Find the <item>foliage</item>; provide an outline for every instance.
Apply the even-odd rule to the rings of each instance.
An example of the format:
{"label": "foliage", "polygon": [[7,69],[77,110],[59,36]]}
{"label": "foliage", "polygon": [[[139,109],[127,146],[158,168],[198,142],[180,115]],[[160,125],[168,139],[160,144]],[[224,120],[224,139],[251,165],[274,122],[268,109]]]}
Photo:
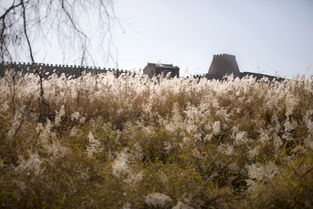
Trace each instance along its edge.
{"label": "foliage", "polygon": [[51,77],[44,82],[46,105],[44,111],[45,119],[39,118],[40,94],[39,79],[33,75],[14,77],[14,83],[11,74],[7,73],[0,81],[0,208],[171,208],[175,209],[210,208],[313,208],[313,91],[313,78],[307,79],[302,77],[282,82],[255,81],[251,76],[241,79],[229,78],[225,81],[185,78],[168,79],[163,77],[150,79],[142,75],[123,75],[118,78],[109,73],[101,75],[85,75],[77,79]]}

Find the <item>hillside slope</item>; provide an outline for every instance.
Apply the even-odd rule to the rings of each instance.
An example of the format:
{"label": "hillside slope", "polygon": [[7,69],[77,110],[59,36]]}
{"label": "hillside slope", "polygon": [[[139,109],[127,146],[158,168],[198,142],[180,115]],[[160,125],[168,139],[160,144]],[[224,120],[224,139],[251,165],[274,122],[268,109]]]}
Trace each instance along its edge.
{"label": "hillside slope", "polygon": [[221,208],[313,208],[313,78],[309,79],[300,78],[281,82],[256,82],[253,78],[235,79],[224,81],[196,80],[191,78],[157,79],[150,80],[145,76],[122,75],[118,79],[111,73],[101,75],[84,75],[77,79],[68,80],[64,77],[51,77],[43,83],[45,97],[40,97],[39,79],[34,75],[15,77],[7,73],[0,81],[0,208],[171,208],[176,209]]}

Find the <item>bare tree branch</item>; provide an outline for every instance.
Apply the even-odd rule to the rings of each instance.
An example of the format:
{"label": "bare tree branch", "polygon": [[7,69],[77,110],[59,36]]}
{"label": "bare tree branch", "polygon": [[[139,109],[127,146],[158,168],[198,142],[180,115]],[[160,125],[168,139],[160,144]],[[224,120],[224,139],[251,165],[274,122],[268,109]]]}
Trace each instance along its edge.
{"label": "bare tree branch", "polygon": [[[90,32],[83,20],[82,15],[95,17],[98,13],[98,24],[96,18],[91,18],[97,26],[100,32],[98,36],[103,39],[108,38],[109,42],[99,42],[99,45],[102,50],[106,49],[110,53],[110,47],[115,47],[111,44],[112,40],[111,33],[112,22],[116,19],[113,8],[113,0],[31,0],[13,0],[0,8],[0,56],[2,60],[8,60],[17,59],[24,56],[23,53],[27,52],[27,57],[33,62],[36,58],[36,51],[38,51],[38,43],[55,43],[55,37],[60,44],[57,46],[52,44],[51,46],[56,53],[61,50],[66,51],[65,56],[69,54],[79,57],[80,63],[88,64],[85,62],[94,61],[92,54],[90,53],[90,49],[93,45],[93,39],[89,39],[95,34]],[[110,54],[106,56],[111,59]]]}
{"label": "bare tree branch", "polygon": [[29,51],[30,56],[32,63],[36,63],[35,62],[33,54],[32,46],[30,42],[29,36],[27,30],[27,23],[26,14],[26,10],[24,2],[24,0],[21,0],[20,3],[22,7],[23,11],[22,9],[23,21],[23,29],[24,33],[27,43]]}

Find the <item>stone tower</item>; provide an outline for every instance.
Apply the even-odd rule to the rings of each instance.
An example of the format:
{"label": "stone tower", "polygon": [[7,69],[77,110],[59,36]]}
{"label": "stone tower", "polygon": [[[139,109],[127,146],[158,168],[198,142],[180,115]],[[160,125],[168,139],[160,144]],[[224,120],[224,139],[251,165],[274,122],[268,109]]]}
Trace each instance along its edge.
{"label": "stone tower", "polygon": [[223,76],[232,74],[235,76],[240,76],[240,72],[236,59],[237,58],[233,55],[225,54],[221,54],[219,55],[214,55],[213,58],[212,62],[210,66],[208,74],[208,78],[215,79],[221,79],[224,77]]}

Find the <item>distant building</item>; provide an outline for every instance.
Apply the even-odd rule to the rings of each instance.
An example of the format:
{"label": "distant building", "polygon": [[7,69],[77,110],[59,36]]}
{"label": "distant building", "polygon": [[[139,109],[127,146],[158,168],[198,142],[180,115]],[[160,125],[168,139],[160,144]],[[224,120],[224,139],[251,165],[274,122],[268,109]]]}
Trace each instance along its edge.
{"label": "distant building", "polygon": [[283,81],[285,79],[278,77],[264,74],[249,72],[240,72],[236,59],[237,58],[233,55],[225,54],[221,54],[217,55],[214,55],[208,73],[205,77],[208,79],[213,79],[222,80],[224,76],[231,75],[235,77],[242,78],[246,76],[251,76],[255,78],[257,80],[259,80],[265,77],[271,81],[275,79],[275,80],[279,81]]}
{"label": "distant building", "polygon": [[[41,75],[46,78],[52,75],[62,76],[63,74],[67,77],[72,78],[76,78],[87,73],[96,74],[100,74],[109,72],[113,73],[116,78],[123,74],[130,74],[130,71],[126,71],[118,69],[108,68],[102,68],[89,66],[63,65],[46,64],[42,63],[30,63],[8,62],[0,62],[0,78],[4,76],[5,72],[12,69],[17,73],[22,75],[29,74],[35,74],[39,71]],[[223,54],[218,55],[214,55],[213,59],[207,74],[201,75],[193,75],[192,77],[198,80],[204,78],[210,79],[223,80],[223,77],[227,75],[234,75],[234,77],[241,78],[248,76],[252,76],[257,80],[264,78],[268,78],[270,81],[275,80],[282,81],[286,79],[282,78],[258,73],[248,72],[240,72],[236,59],[235,55]],[[178,77],[180,76],[179,72],[180,68],[171,64],[166,64],[148,63],[146,67],[143,69],[143,73],[147,75],[151,78],[161,74],[166,75],[170,72],[170,77]]]}
{"label": "distant building", "polygon": [[221,54],[219,55],[214,55],[207,75],[210,80],[210,78],[215,79],[222,79],[225,75],[229,75],[233,74],[235,77],[240,76],[240,72],[236,59],[237,58],[233,55],[225,54]]}
{"label": "distant building", "polygon": [[152,63],[148,63],[146,67],[143,69],[143,73],[148,75],[150,78],[154,76],[160,75],[161,74],[166,75],[169,73],[170,73],[170,77],[179,77],[179,67],[175,66],[172,65],[174,64],[164,64]]}

